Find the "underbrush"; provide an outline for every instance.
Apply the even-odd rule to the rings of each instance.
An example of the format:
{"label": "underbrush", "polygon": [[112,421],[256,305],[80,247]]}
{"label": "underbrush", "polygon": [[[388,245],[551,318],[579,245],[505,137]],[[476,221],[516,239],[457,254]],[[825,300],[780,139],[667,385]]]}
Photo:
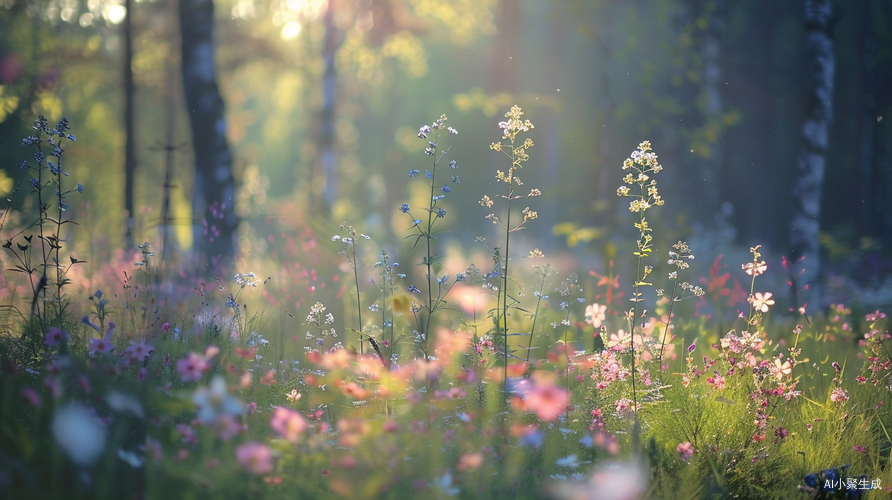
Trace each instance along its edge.
{"label": "underbrush", "polygon": [[[65,188],[61,140],[73,140],[66,121],[53,128],[40,119],[24,146],[38,148],[29,183],[40,208],[34,223],[4,230],[7,266],[19,272],[7,278],[8,303],[0,349],[0,493],[9,498],[404,498],[457,496],[468,498],[885,498],[890,490],[892,360],[886,315],[877,310],[856,319],[843,304],[815,313],[797,305],[798,316],[775,315],[775,295],[760,288],[759,276],[771,271],[756,246],[751,261],[725,268],[718,257],[708,271],[693,269],[694,251],[682,240],[660,251],[647,215],[664,203],[655,180],[662,168],[649,143],[643,141],[622,166],[627,175],[617,193],[631,199],[635,242],[627,249],[635,276],[618,277],[612,268],[559,273],[538,248],[523,248],[514,234],[536,223],[538,189],[525,187],[519,176],[530,157],[532,123],[514,106],[499,125],[503,137],[489,147],[505,156],[505,166],[495,173],[497,190],[478,201],[495,233],[476,239],[485,262],[447,260],[438,240],[453,189],[460,190],[459,167],[444,144],[458,134],[442,117],[418,129],[429,163],[408,173],[429,201],[421,206],[395,205],[395,215],[407,220],[406,240],[381,244],[346,221],[324,238],[308,228],[296,239],[282,234],[283,246],[251,261],[275,279],[241,270],[225,283],[213,276],[185,286],[167,283],[149,242],[139,246],[137,265],[128,267],[123,283],[107,282],[88,292],[70,277],[83,262],[64,254],[64,197],[84,187]],[[330,249],[332,258],[300,263],[310,249]]]}

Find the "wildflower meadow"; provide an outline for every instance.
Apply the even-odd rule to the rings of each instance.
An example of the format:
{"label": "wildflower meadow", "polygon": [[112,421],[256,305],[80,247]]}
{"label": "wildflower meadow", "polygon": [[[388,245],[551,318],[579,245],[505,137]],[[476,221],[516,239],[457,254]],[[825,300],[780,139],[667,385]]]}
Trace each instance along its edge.
{"label": "wildflower meadow", "polygon": [[[771,260],[755,245],[743,261],[702,254],[663,225],[663,204],[684,203],[661,185],[660,144],[631,144],[616,191],[626,225],[618,230],[616,249],[602,267],[573,269],[539,249],[550,246],[529,235],[543,216],[542,187],[526,184],[527,173],[539,168],[536,119],[515,105],[488,124],[488,138],[466,137],[443,115],[417,129],[416,165],[405,174],[413,197],[389,200],[397,235],[363,227],[365,219],[313,223],[294,233],[270,233],[266,251],[229,261],[229,268],[196,267],[163,250],[164,241],[148,241],[118,252],[105,248],[88,258],[71,255],[76,198],[85,191],[66,155],[85,144],[75,138],[77,124],[40,118],[24,133],[20,188],[33,201],[19,213],[7,208],[2,221],[4,279],[0,349],[0,495],[4,498],[476,498],[627,499],[652,498],[889,498],[892,487],[892,400],[892,348],[886,311],[790,303],[784,281],[802,261]],[[460,178],[469,167],[454,159],[458,149],[488,146],[494,163],[475,209],[491,229],[447,246],[453,194],[468,187]]]}

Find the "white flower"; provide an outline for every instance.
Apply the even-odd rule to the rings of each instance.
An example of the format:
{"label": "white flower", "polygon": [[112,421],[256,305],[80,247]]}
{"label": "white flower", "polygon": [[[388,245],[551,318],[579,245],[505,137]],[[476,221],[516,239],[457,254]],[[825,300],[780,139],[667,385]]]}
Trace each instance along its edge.
{"label": "white flower", "polygon": [[101,455],[106,443],[106,430],[98,420],[90,409],[78,403],[70,403],[57,411],[51,425],[51,431],[56,441],[74,462],[82,466],[92,465]]}
{"label": "white flower", "polygon": [[209,388],[203,388],[196,391],[192,398],[197,407],[197,416],[198,420],[205,424],[215,423],[220,415],[228,414],[237,417],[241,416],[244,410],[242,403],[236,398],[229,394],[225,380],[222,376],[217,376],[212,380]]}

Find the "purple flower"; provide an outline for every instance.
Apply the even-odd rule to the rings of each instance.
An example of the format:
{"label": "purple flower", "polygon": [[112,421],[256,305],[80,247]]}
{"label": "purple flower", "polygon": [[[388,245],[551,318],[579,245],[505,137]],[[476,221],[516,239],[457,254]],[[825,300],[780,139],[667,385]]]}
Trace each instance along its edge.
{"label": "purple flower", "polygon": [[57,327],[50,327],[49,332],[45,336],[45,341],[46,345],[50,347],[54,347],[60,343],[69,339],[68,333],[61,329]]}

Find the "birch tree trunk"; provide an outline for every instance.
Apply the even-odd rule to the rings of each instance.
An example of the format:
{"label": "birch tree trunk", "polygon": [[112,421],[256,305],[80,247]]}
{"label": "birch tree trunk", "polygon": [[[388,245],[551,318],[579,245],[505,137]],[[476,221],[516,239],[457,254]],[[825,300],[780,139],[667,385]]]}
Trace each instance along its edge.
{"label": "birch tree trunk", "polygon": [[238,220],[234,212],[235,184],[232,169],[232,158],[226,139],[225,107],[216,82],[214,52],[214,6],[212,0],[179,0],[183,84],[195,158],[195,178],[193,188],[193,245],[200,255],[210,258],[211,264],[216,264],[220,256],[234,256],[237,247],[236,243]]}
{"label": "birch tree trunk", "polygon": [[830,32],[831,16],[831,0],[805,0],[805,45],[807,61],[806,88],[808,99],[805,118],[802,127],[802,142],[796,165],[796,177],[792,191],[793,195],[789,245],[789,255],[796,264],[791,268],[797,273],[803,266],[806,270],[801,276],[794,276],[798,282],[794,284],[793,290],[795,295],[797,285],[801,286],[812,285],[818,276],[820,263],[819,248],[820,212],[824,175],[828,145],[828,131],[833,117],[834,47]]}
{"label": "birch tree trunk", "polygon": [[335,24],[336,0],[329,0],[324,14],[325,34],[322,54],[325,65],[322,84],[323,90],[322,106],[319,113],[319,126],[316,158],[313,173],[311,193],[311,206],[314,210],[329,214],[337,196],[336,117],[336,99],[338,84],[338,75],[336,65],[337,53],[343,42],[345,36]]}

